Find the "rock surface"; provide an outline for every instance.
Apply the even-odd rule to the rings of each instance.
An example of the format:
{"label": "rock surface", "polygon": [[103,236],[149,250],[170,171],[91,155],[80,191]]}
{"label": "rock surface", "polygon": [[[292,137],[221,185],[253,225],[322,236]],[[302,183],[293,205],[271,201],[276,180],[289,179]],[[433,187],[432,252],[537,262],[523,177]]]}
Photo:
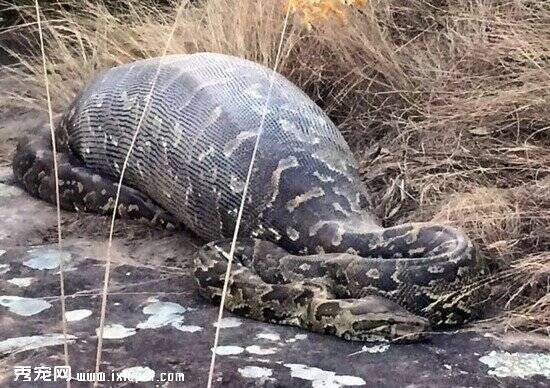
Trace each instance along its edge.
{"label": "rock surface", "polygon": [[[550,385],[550,342],[547,337],[515,334],[497,334],[479,325],[451,333],[438,333],[425,343],[407,345],[354,343],[293,328],[260,323],[225,314],[215,368],[214,386],[237,387],[332,387],[355,386],[380,387],[544,387]],[[63,365],[63,342],[61,318],[59,263],[63,259],[69,341],[68,349],[73,376],[94,370],[108,224],[104,217],[63,212],[63,252],[57,251],[54,207],[30,197],[13,184],[10,168],[0,166],[0,355],[0,386],[65,386],[63,381],[46,383],[42,380],[31,382],[14,381],[23,366],[31,366],[31,378],[36,378],[39,365],[47,368]],[[139,224],[118,222],[115,233],[101,368],[108,376],[131,377],[141,380],[155,379],[155,386],[206,386],[217,308],[198,297],[191,271],[191,257],[200,243],[185,233],[153,230]],[[185,382],[161,382],[161,373],[179,373],[185,376]],[[151,382],[108,382],[102,386],[153,386]],[[91,386],[88,383],[73,381],[72,387]]]}

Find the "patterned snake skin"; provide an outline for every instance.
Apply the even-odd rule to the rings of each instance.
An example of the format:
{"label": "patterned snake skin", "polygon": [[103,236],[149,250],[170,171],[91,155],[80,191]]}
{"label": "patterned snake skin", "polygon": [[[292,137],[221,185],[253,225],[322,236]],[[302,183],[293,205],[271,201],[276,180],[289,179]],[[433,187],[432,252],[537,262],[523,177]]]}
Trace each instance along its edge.
{"label": "patterned snake skin", "polygon": [[[352,153],[336,127],[313,101],[284,77],[276,73],[245,206],[225,307],[241,315],[268,322],[293,325],[354,340],[380,338],[417,340],[433,327],[460,324],[477,316],[483,296],[476,287],[467,286],[485,269],[477,260],[472,243],[464,234],[450,227],[436,224],[409,224],[383,229],[374,217]],[[61,202],[63,209],[111,213],[120,172],[140,118],[146,112],[125,173],[118,216],[141,219],[167,226],[182,224],[208,242],[197,254],[195,274],[201,295],[213,300],[220,300],[230,244],[248,168],[267,97],[272,71],[251,61],[219,54],[202,53],[147,59],[109,69],[86,85],[57,126]],[[15,176],[31,194],[55,203],[51,145],[45,129],[40,135],[20,140],[13,164]]]}

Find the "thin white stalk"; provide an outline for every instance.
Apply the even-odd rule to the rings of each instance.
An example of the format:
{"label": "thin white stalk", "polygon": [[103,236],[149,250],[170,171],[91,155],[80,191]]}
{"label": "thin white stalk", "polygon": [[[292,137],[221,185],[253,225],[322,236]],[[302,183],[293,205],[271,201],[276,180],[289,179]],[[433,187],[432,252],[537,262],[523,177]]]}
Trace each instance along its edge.
{"label": "thin white stalk", "polygon": [[[149,109],[149,105],[160,71],[162,64],[162,59],[161,59],[154,77],[151,88],[145,99],[145,104],[132,139],[129,149],[125,157],[118,183],[113,212],[111,219],[107,249],[105,270],[102,291],[102,295],[100,319],[100,323],[98,331],[98,341],[96,355],[95,374],[96,378],[100,369],[105,320],[106,316],[106,308],[109,282],[111,265],[111,258],[112,244],[116,214],[120,197],[121,188],[124,176],[129,160],[132,151],[143,122]],[[183,0],[178,8],[172,28],[163,50],[162,56],[166,55],[177,26],[177,22],[180,17],[184,7],[188,2],[188,0]],[[94,382],[94,387],[98,385],[97,378]]]}
{"label": "thin white stalk", "polygon": [[[60,204],[59,183],[57,156],[57,151],[55,137],[55,131],[53,121],[53,115],[47,70],[46,58],[40,13],[40,8],[37,0],[35,0],[35,6],[37,23],[38,27],[43,69],[43,71],[46,95],[49,119],[52,147],[55,184],[56,210],[57,217],[58,247],[59,254],[61,253],[62,245],[61,220]],[[64,262],[61,254],[60,257],[59,269],[60,289],[60,296],[62,320],[62,328],[64,341],[63,344],[65,365],[69,367],[68,338],[67,323],[65,313],[66,309],[64,281]],[[70,388],[70,379],[67,379],[66,386]]]}
{"label": "thin white stalk", "polygon": [[240,225],[242,218],[248,190],[260,140],[262,134],[274,83],[276,73],[279,63],[285,34],[291,7],[287,7],[287,9],[280,37],[276,58],[270,80],[269,87],[256,138],[246,178],[240,205],[238,212],[230,250],[228,257],[227,269],[225,273],[224,282],[219,309],[212,352],[208,378],[207,388],[212,387],[216,356],[216,350],[218,345],[221,326],[221,321],[223,317],[224,305],[228,287],[229,277],[236,246]]}

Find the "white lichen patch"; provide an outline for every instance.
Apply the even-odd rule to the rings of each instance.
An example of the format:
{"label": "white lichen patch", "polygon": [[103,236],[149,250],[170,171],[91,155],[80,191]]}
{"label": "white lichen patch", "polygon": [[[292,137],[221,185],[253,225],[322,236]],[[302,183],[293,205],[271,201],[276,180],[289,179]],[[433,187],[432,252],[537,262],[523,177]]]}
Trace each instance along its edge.
{"label": "white lichen patch", "polygon": [[230,346],[218,346],[216,349],[215,353],[218,355],[233,355],[240,354],[244,352],[244,348],[243,348],[239,346],[234,346],[228,345]]}
{"label": "white lichen patch", "polygon": [[202,327],[194,325],[185,325],[178,323],[172,323],[171,326],[178,330],[185,332],[193,333],[196,332],[201,331],[204,329]]}
{"label": "white lichen patch", "polygon": [[291,338],[284,341],[287,343],[291,343],[295,342],[299,340],[303,340],[307,339],[307,334],[298,334]]}
{"label": "white lichen patch", "polygon": [[[64,342],[64,338],[63,334],[52,333],[50,334],[10,338],[2,341],[0,341],[0,354],[13,354],[25,351],[44,347],[62,345]],[[68,343],[73,343],[76,337],[72,335],[67,335]]]}
{"label": "white lichen patch", "polygon": [[30,277],[24,277],[22,278],[14,278],[7,280],[7,282],[16,286],[24,288],[30,286],[34,278]]}
{"label": "white lichen patch", "polygon": [[291,376],[297,378],[305,380],[312,381],[312,388],[328,387],[335,388],[347,386],[361,386],[366,385],[366,381],[360,377],[345,375],[337,375],[335,372],[322,370],[322,369],[301,364],[285,364],[283,365],[291,370]]}
{"label": "white lichen patch", "polygon": [[[106,339],[120,339],[128,337],[136,334],[136,330],[133,328],[127,328],[122,325],[117,324],[104,325],[103,338]],[[100,336],[99,335],[99,328],[96,328],[96,335]]]}
{"label": "white lichen patch", "polygon": [[155,371],[148,367],[137,366],[133,367],[125,368],[117,374],[127,381],[132,382],[149,382],[155,380]]}
{"label": "white lichen patch", "polygon": [[68,263],[71,258],[71,254],[68,252],[64,252],[54,248],[42,246],[27,251],[27,255],[28,259],[23,262],[24,265],[33,269],[40,270],[49,270],[56,269],[60,264],[61,260],[63,260],[63,263]]}
{"label": "white lichen patch", "polygon": [[9,272],[10,268],[11,267],[7,264],[0,264],[0,274],[4,274],[8,272]]}
{"label": "white lichen patch", "polygon": [[264,339],[272,341],[280,341],[280,335],[276,333],[260,333],[256,335],[256,338],[260,339]]}
{"label": "white lichen patch", "polygon": [[170,302],[165,302],[157,301],[148,305],[143,308],[143,313],[149,316],[147,320],[138,324],[136,328],[145,329],[156,329],[164,326],[171,325],[175,327],[182,324],[184,318],[182,314],[190,310],[176,303]]}
{"label": "white lichen patch", "polygon": [[262,367],[254,366],[246,366],[243,368],[238,368],[238,371],[241,375],[242,376],[246,378],[266,378],[272,376],[273,372],[271,369]]}
{"label": "white lichen patch", "polygon": [[51,307],[50,303],[42,299],[29,298],[16,296],[0,296],[0,305],[7,307],[10,312],[23,316],[31,316],[39,313]]}
{"label": "white lichen patch", "polygon": [[390,348],[390,344],[377,344],[379,345],[368,346],[364,346],[358,351],[350,354],[347,356],[350,356],[362,353],[369,353],[373,354],[378,353],[382,353],[386,351]]}
{"label": "white lichen patch", "polygon": [[263,348],[257,345],[253,345],[246,347],[246,349],[245,349],[248,353],[260,355],[267,355],[274,354],[278,351],[277,350],[276,348]]}
{"label": "white lichen patch", "polygon": [[487,373],[499,377],[514,377],[525,378],[536,375],[541,375],[550,378],[550,354],[546,353],[513,353],[492,351],[487,355],[480,357],[479,361],[491,368]]}
{"label": "white lichen patch", "polygon": [[66,311],[65,314],[66,320],[69,322],[79,321],[88,317],[92,315],[92,311],[91,310],[83,309],[78,309],[76,310]]}
{"label": "white lichen patch", "polygon": [[311,381],[312,387],[333,387],[335,388],[347,386],[352,386],[367,385],[366,381],[361,378],[356,376],[338,375],[334,372],[328,371],[322,369],[301,364],[285,364],[283,365],[290,369],[290,375],[299,379]]}
{"label": "white lichen patch", "polygon": [[[224,329],[229,328],[233,328],[238,327],[242,325],[242,321],[239,319],[231,317],[227,317],[229,318],[223,318],[220,322],[220,328]],[[217,322],[214,322],[212,326],[217,327]]]}

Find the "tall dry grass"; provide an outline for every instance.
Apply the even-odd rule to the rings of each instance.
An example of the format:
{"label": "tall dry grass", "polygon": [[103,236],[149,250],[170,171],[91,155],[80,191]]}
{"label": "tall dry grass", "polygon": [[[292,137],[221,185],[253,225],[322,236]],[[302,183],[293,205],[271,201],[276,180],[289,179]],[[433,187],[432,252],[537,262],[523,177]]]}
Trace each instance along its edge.
{"label": "tall dry grass", "polygon": [[[517,328],[550,333],[550,174],[550,5],[540,1],[516,0],[471,0],[461,1],[429,0],[372,0],[362,9],[349,9],[345,25],[333,20],[318,22],[309,30],[295,17],[285,36],[280,71],[306,91],[339,126],[360,160],[364,179],[373,194],[377,212],[386,224],[415,220],[438,220],[464,228],[480,247],[480,254],[490,262],[493,272],[495,295],[504,310],[499,320]],[[65,9],[54,3],[45,8],[48,63],[55,109],[61,113],[83,83],[102,68],[160,54],[175,17],[176,2],[126,1],[112,2],[82,2]],[[256,0],[207,0],[185,7],[168,52],[175,53],[214,51],[242,56],[270,66],[274,62],[284,11],[280,1]],[[21,21],[16,29],[31,49],[29,55],[16,53],[21,63],[0,71],[1,105],[44,108],[44,91],[36,40],[33,10],[20,6]]]}

